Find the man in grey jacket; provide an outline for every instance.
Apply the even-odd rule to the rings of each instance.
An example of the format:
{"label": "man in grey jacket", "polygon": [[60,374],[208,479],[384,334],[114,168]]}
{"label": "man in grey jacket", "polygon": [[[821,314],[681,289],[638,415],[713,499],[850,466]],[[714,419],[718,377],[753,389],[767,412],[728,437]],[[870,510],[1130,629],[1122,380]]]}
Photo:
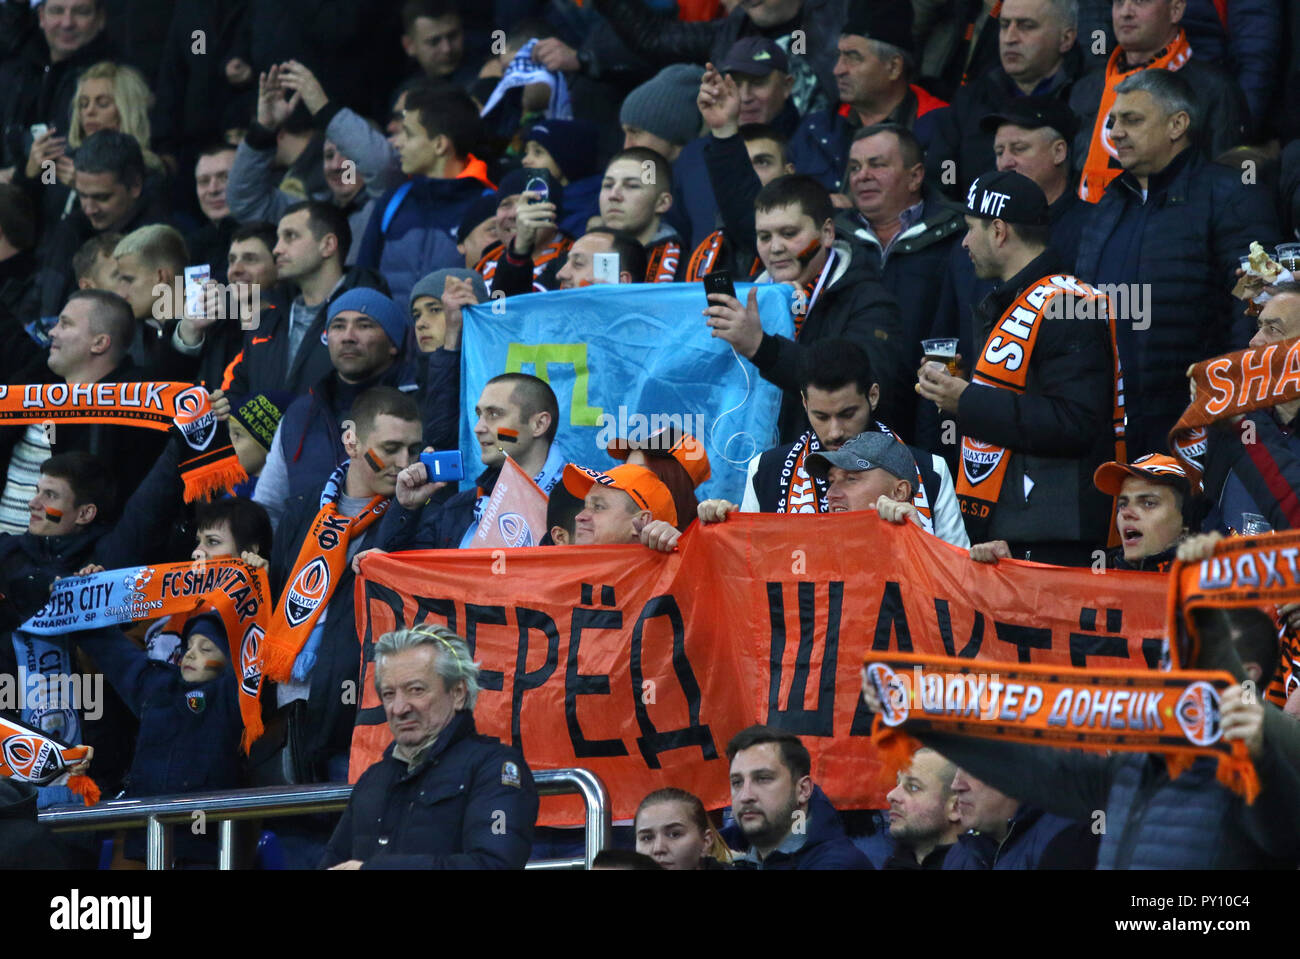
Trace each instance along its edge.
{"label": "man in grey jacket", "polygon": [[[339,101],[330,101],[312,71],[296,61],[290,61],[275,70],[278,84],[271,103],[259,102],[258,123],[273,131],[301,101],[311,115],[316,129],[324,134],[324,177],[329,190],[311,198],[335,203],[347,213],[353,237],[363,236],[377,198],[404,180],[397,154],[380,130]],[[275,150],[252,134],[240,146],[229,178],[226,197],[232,214],[243,223],[252,220],[276,221],[299,199],[279,188],[274,170]],[[360,244],[353,244],[344,265],[354,265]],[[292,91],[294,97],[284,101],[282,91]]]}

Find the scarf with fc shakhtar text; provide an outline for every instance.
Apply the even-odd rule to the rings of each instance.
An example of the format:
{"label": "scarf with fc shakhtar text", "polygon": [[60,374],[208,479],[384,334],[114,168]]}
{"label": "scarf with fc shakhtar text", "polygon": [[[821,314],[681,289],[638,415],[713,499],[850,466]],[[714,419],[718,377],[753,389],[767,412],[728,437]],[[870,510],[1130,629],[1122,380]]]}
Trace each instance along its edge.
{"label": "scarf with fc shakhtar text", "polygon": [[[0,776],[40,786],[53,784],[89,755],[89,748],[83,745],[67,746],[22,723],[0,716]],[[88,775],[75,774],[68,777],[66,784],[70,791],[80,796],[87,806],[96,804],[100,798],[100,790]]]}
{"label": "scarf with fc shakhtar text", "polygon": [[66,383],[0,386],[0,425],[28,425],[42,421],[57,427],[58,423],[91,423],[112,424],[166,431],[175,425],[192,453],[179,464],[187,502],[230,488],[248,479],[230,444],[226,423],[215,418],[206,389],[186,383],[168,382],[101,382],[90,384]]}
{"label": "scarf with fc shakhtar text", "polygon": [[350,517],[340,514],[337,503],[344,489],[350,461],[345,461],[330,476],[321,493],[318,513],[298,554],[279,604],[272,617],[265,641],[263,661],[266,675],[277,682],[304,681],[315,660],[319,638],[310,644],[314,625],[327,605],[346,567],[349,541],[360,535],[384,514],[392,500],[383,496],[374,496],[358,515]]}
{"label": "scarf with fc shakhtar text", "polygon": [[[162,616],[187,617],[208,610],[216,612],[223,624],[239,684],[239,704],[244,726],[242,745],[246,752],[263,731],[259,699],[262,679],[262,652],[271,603],[266,569],[254,569],[236,558],[217,559],[110,570],[88,575],[63,578],[53,584],[50,600],[20,628],[35,636],[56,636],[75,630],[89,630]],[[233,661],[235,649],[240,653],[237,667]]]}
{"label": "scarf with fc shakhtar text", "polygon": [[[1112,421],[1115,438],[1115,461],[1126,462],[1125,429],[1126,425],[1122,374],[1116,340],[1116,321],[1107,295],[1068,275],[1047,275],[1029,284],[993,326],[974,368],[971,384],[1008,390],[1017,394],[1025,393],[1034,350],[1044,322],[1073,322],[1098,320],[1108,323],[1113,366]],[[966,435],[962,437],[960,467],[955,485],[965,524],[972,542],[987,541],[992,519],[1006,476],[1011,450]],[[1118,545],[1118,536],[1112,520],[1110,546]]]}

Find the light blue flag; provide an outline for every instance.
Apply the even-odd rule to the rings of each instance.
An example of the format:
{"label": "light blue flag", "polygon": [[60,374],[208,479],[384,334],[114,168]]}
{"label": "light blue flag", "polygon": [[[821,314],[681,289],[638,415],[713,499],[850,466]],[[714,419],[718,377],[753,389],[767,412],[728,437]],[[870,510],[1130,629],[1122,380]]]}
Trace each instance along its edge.
{"label": "light blue flag", "polygon": [[[474,407],[488,379],[505,372],[529,372],[551,383],[561,409],[557,441],[567,461],[602,470],[618,464],[605,450],[617,438],[642,439],[666,425],[677,427],[701,440],[709,459],[712,477],[696,491],[700,500],[718,497],[741,502],[748,459],[775,444],[781,390],[765,380],[723,340],[712,336],[702,312],[707,303],[702,284],[667,283],[588,287],[498,299],[464,310],[461,447],[469,483],[481,467],[480,450],[474,436]],[[757,285],[760,316],[765,332],[793,337],[792,287],[782,284]],[[744,303],[751,284],[741,284],[737,294]]]}

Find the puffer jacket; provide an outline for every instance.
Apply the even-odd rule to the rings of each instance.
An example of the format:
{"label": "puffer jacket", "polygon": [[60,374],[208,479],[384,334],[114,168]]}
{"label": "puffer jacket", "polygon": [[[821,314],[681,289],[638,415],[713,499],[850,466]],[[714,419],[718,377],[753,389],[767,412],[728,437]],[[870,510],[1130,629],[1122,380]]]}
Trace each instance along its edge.
{"label": "puffer jacket", "polygon": [[[1239,258],[1255,240],[1269,249],[1281,240],[1273,191],[1262,184],[1242,185],[1240,169],[1213,164],[1188,147],[1162,172],[1150,177],[1146,201],[1135,177],[1126,172],[1111,182],[1101,200],[1085,215],[1074,274],[1093,286],[1141,280],[1147,299],[1149,328],[1121,321],[1117,330],[1128,404],[1130,450],[1166,449],[1168,433],[1187,405],[1186,369],[1190,364],[1244,347],[1255,331],[1238,302],[1230,297]],[[1109,275],[1102,267],[1104,254],[1130,216],[1140,218],[1141,234],[1136,243],[1137,261],[1123,264],[1126,275]]]}

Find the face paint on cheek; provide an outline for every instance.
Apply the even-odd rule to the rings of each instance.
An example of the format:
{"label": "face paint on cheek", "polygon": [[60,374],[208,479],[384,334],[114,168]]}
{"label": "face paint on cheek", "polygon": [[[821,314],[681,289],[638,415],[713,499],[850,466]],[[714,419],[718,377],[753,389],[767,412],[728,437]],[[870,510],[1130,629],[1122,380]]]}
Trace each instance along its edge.
{"label": "face paint on cheek", "polygon": [[367,449],[364,455],[364,460],[374,473],[381,473],[386,467],[384,460],[372,449]]}
{"label": "face paint on cheek", "polygon": [[518,431],[506,428],[502,428],[497,430],[497,441],[515,443],[518,441]]}
{"label": "face paint on cheek", "polygon": [[62,511],[47,506],[44,511],[47,521],[54,523],[60,522],[64,515]]}
{"label": "face paint on cheek", "polygon": [[219,670],[225,666],[225,660],[206,660],[203,665],[203,669],[210,669]]}
{"label": "face paint on cheek", "polygon": [[814,238],[807,247],[796,256],[802,266],[807,266],[816,255],[821,248],[820,239]]}

